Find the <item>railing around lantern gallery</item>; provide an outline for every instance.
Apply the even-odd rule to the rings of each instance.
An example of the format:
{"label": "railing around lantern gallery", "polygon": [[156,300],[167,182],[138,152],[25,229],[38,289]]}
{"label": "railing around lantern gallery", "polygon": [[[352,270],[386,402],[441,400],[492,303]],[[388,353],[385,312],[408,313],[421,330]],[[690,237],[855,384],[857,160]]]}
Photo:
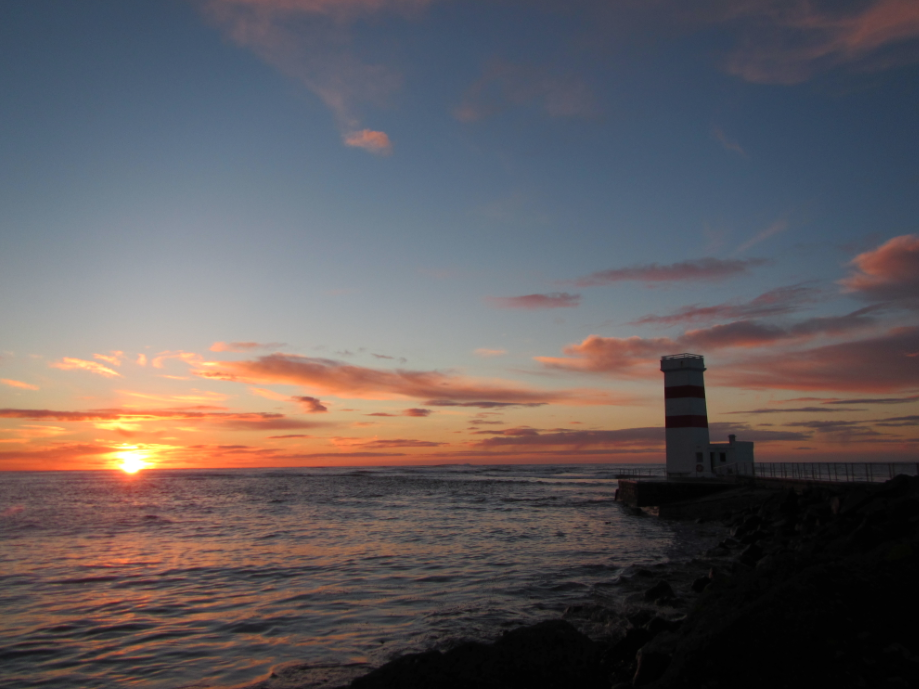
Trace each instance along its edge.
{"label": "railing around lantern gallery", "polygon": [[715,475],[726,478],[777,479],[792,481],[849,482],[884,482],[900,474],[919,475],[919,463],[881,462],[851,462],[847,463],[831,462],[760,462],[750,463],[745,462],[715,467]]}

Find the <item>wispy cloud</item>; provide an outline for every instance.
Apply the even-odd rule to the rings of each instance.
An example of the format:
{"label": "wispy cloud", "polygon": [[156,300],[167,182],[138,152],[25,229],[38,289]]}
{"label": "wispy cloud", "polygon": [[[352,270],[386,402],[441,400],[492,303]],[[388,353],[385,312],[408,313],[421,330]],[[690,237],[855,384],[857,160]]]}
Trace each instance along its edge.
{"label": "wispy cloud", "polygon": [[760,243],[771,237],[783,232],[788,229],[788,222],[784,219],[779,219],[761,231],[737,248],[735,253],[739,254]]}
{"label": "wispy cloud", "polygon": [[684,307],[666,316],[647,315],[629,324],[642,325],[649,324],[670,325],[694,322],[713,322],[717,320],[748,319],[787,314],[796,311],[806,304],[816,302],[820,297],[820,291],[808,285],[799,284],[770,290],[747,302],[729,302],[713,306],[701,307],[696,305]]}
{"label": "wispy cloud", "polygon": [[[283,383],[309,387],[325,393],[344,397],[370,399],[414,398],[424,400],[435,400],[439,403],[479,403],[484,400],[508,404],[615,404],[623,401],[606,392],[595,390],[540,390],[501,381],[485,381],[437,371],[387,370],[356,366],[333,360],[292,355],[272,354],[255,360],[226,362],[205,362],[196,371],[197,375],[207,378],[253,383]],[[433,402],[425,402],[426,406],[438,406]]]}
{"label": "wispy cloud", "polygon": [[479,348],[474,350],[474,354],[479,357],[488,358],[494,357],[501,356],[507,353],[505,349],[499,349]]}
{"label": "wispy cloud", "polygon": [[486,301],[497,308],[518,309],[537,309],[570,308],[577,307],[581,299],[580,295],[561,292],[545,294],[535,294],[513,297],[486,297]]}
{"label": "wispy cloud", "polygon": [[729,136],[718,126],[712,126],[711,131],[712,137],[721,144],[724,149],[736,153],[741,156],[747,158],[747,153],[736,140]]}
{"label": "wispy cloud", "polygon": [[464,95],[461,104],[453,111],[456,118],[463,122],[475,122],[497,114],[508,108],[537,103],[544,113],[551,117],[591,117],[597,114],[597,109],[592,91],[584,81],[575,75],[554,73],[544,68],[515,64],[501,60],[495,60],[485,70],[481,78],[471,85]]}
{"label": "wispy cloud", "polygon": [[610,270],[599,271],[571,282],[579,287],[587,287],[607,285],[625,281],[634,281],[648,283],[658,283],[692,281],[718,281],[748,273],[750,269],[768,263],[763,259],[729,259],[704,258],[695,260],[689,260],[667,265],[662,265],[655,263]]}
{"label": "wispy cloud", "polygon": [[0,383],[16,388],[35,391],[40,389],[39,386],[34,385],[20,381],[16,380],[8,379],[0,379]]}
{"label": "wispy cloud", "polygon": [[51,367],[63,370],[84,370],[99,375],[110,378],[117,377],[123,377],[120,373],[112,369],[97,362],[73,358],[65,357],[60,362],[56,362],[49,364]]}
{"label": "wispy cloud", "polygon": [[752,82],[789,84],[800,83],[822,72],[844,65],[854,65],[864,70],[880,69],[917,60],[916,52],[910,48],[919,37],[919,5],[913,0],[870,0],[854,3],[832,2],[815,2],[811,0],[755,0],[742,3],[725,3],[722,19],[740,30],[740,43],[727,61],[727,71]]}
{"label": "wispy cloud", "polygon": [[427,5],[429,0],[209,0],[204,6],[208,17],[223,29],[234,42],[251,50],[261,59],[314,92],[334,114],[344,143],[377,154],[388,155],[393,149],[387,134],[361,127],[357,109],[364,103],[383,103],[401,84],[400,76],[384,65],[364,63],[353,51],[350,25],[360,18],[383,13],[412,13]]}
{"label": "wispy cloud", "polygon": [[250,353],[255,351],[277,349],[286,345],[284,343],[273,342],[269,343],[261,343],[249,341],[239,342],[226,342],[218,341],[211,345],[210,351],[217,352]]}

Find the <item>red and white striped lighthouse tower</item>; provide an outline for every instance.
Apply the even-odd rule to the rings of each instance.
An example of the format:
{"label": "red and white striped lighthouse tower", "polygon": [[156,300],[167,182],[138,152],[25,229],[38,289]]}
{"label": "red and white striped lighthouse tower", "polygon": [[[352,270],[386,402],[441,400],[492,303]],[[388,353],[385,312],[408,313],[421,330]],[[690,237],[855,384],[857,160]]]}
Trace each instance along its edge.
{"label": "red and white striped lighthouse tower", "polygon": [[704,358],[700,355],[685,353],[661,357],[661,370],[664,374],[666,446],[666,467],[668,477],[704,477],[714,475],[706,459],[710,443],[704,385]]}

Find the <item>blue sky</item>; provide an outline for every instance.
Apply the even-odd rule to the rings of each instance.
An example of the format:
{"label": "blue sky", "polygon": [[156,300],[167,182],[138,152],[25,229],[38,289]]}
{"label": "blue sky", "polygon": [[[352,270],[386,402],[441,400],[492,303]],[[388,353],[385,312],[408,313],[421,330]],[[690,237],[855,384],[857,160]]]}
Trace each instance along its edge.
{"label": "blue sky", "polygon": [[[916,331],[919,69],[919,11],[911,1],[702,3],[687,11],[679,2],[466,2],[458,0],[176,0],[134,2],[9,2],[0,12],[0,380],[0,468],[107,467],[128,446],[161,466],[378,462],[660,460],[660,355],[691,346],[708,360],[712,419],[759,439],[758,457],[915,456],[919,336]],[[499,408],[426,405],[428,388],[405,387],[399,373],[443,376],[444,399],[518,404]],[[238,414],[273,414],[307,430],[289,439]],[[734,414],[761,409],[815,397],[820,411]],[[491,421],[487,438],[512,440],[483,446],[478,421]],[[323,413],[295,399],[306,396],[327,402]],[[895,402],[835,405],[867,396]],[[641,442],[614,433],[647,428]],[[183,417],[196,404],[213,417]],[[242,344],[214,352],[217,342]]]}

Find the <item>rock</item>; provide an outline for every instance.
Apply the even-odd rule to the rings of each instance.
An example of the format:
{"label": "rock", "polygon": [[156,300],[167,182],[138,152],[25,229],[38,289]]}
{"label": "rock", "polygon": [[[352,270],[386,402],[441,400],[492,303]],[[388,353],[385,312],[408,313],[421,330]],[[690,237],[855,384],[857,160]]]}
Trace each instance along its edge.
{"label": "rock", "polygon": [[662,580],[659,583],[645,591],[644,598],[649,601],[656,601],[665,597],[674,597],[674,591],[668,582]]}
{"label": "rock", "polygon": [[643,686],[658,679],[663,675],[670,663],[670,656],[659,652],[649,651],[645,649],[640,649],[637,655],[637,665],[635,674],[633,678],[633,686]]}
{"label": "rock", "polygon": [[755,543],[750,545],[741,553],[739,561],[744,564],[753,567],[759,559],[763,557],[764,553],[762,548],[759,544]]}
{"label": "rock", "polygon": [[708,577],[701,577],[696,579],[693,583],[691,587],[693,591],[698,593],[703,591],[707,587],[711,584],[712,580]]}

